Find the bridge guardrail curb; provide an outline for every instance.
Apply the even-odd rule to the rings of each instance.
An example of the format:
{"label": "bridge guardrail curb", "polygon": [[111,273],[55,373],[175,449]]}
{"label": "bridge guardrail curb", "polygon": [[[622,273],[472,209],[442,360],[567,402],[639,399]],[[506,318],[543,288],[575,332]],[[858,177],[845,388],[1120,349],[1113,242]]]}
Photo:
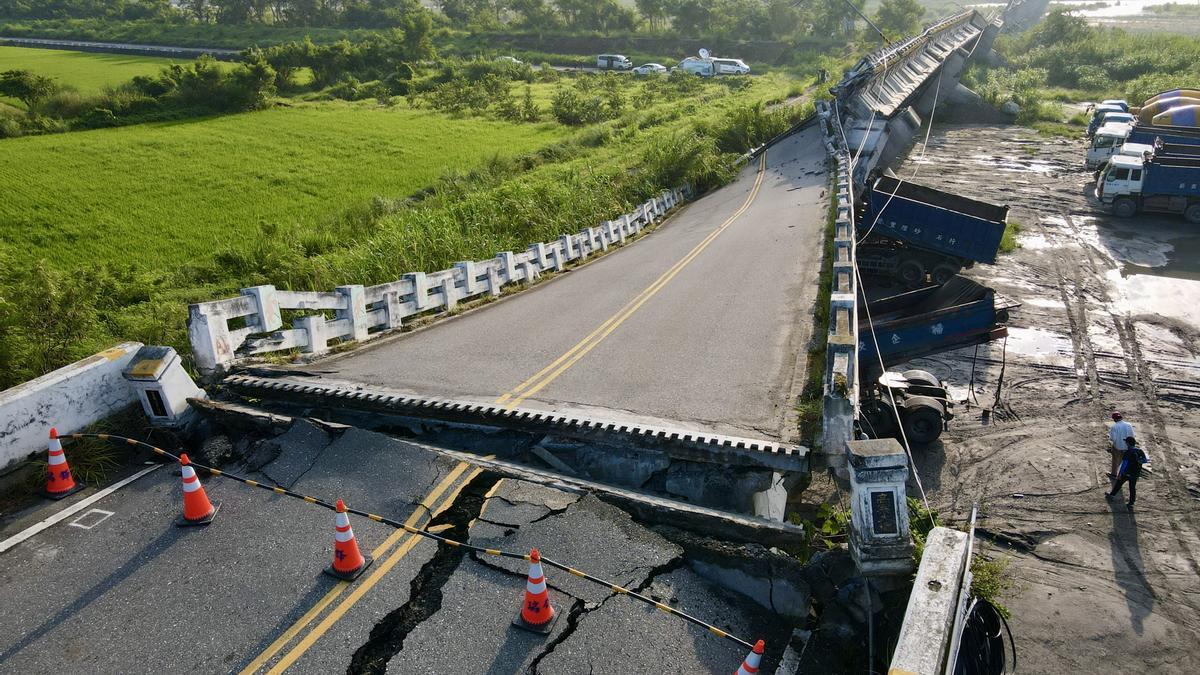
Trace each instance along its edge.
{"label": "bridge guardrail curb", "polygon": [[[536,242],[520,253],[502,252],[491,260],[458,262],[450,269],[429,273],[417,272],[403,275],[400,280],[372,286],[346,285],[329,292],[279,290],[273,284],[244,288],[240,297],[189,305],[188,334],[198,371],[207,376],[226,371],[240,360],[258,355],[295,349],[314,355],[328,353],[330,341],[349,340],[366,341],[402,326],[404,321],[413,315],[454,309],[458,302],[488,295],[499,296],[504,287],[518,283],[535,283],[543,273],[564,270],[568,263],[579,261],[635,236],[693,195],[690,185],[663,192],[638,206],[634,211],[573,234],[565,234],[551,242]],[[281,312],[287,310],[315,312],[293,319],[292,328],[283,328]],[[333,319],[326,319],[325,312],[333,312]]]}
{"label": "bridge guardrail curb", "polygon": [[498,427],[539,434],[552,434],[584,440],[658,450],[675,459],[792,472],[808,471],[808,448],[775,441],[740,437],[675,427],[606,420],[595,417],[524,408],[515,408],[457,400],[409,396],[382,389],[369,389],[351,385],[235,375],[224,378],[223,384],[235,392],[260,398],[306,403],[328,403],[333,399],[342,408],[440,421],[448,423]]}

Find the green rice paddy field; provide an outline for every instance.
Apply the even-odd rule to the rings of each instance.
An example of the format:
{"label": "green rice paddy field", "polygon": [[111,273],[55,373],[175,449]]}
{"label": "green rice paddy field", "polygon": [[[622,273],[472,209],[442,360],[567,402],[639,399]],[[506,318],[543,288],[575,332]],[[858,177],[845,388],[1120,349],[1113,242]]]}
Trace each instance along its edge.
{"label": "green rice paddy field", "polygon": [[55,79],[59,84],[73,88],[84,94],[98,93],[108,86],[119,85],[139,75],[148,75],[157,73],[164,67],[172,63],[173,59],[128,55],[92,53],[3,46],[0,50],[0,71],[22,69]]}
{"label": "green rice paddy field", "polygon": [[435,113],[363,103],[303,103],[239,115],[2,140],[0,177],[0,243],[18,263],[43,258],[65,269],[113,259],[132,262],[145,269],[164,269],[209,258],[215,250],[251,243],[260,222],[301,227],[323,224],[377,195],[400,198],[428,185],[448,169],[475,167],[493,155],[518,155],[561,139],[568,131],[556,125],[521,125],[477,119],[451,119]]}

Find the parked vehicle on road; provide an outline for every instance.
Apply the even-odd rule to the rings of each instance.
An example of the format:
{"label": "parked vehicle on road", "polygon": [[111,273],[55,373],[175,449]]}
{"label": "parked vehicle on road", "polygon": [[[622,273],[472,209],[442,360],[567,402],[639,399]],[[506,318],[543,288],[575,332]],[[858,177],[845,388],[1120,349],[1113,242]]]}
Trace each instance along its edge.
{"label": "parked vehicle on road", "polygon": [[1113,111],[1105,111],[1095,115],[1089,127],[1088,134],[1093,135],[1101,128],[1107,125],[1116,124],[1128,124],[1132,125],[1135,121],[1135,116],[1127,112]]}
{"label": "parked vehicle on road", "polygon": [[1093,108],[1092,115],[1086,132],[1088,136],[1093,135],[1096,130],[1101,127],[1103,118],[1106,114],[1115,113],[1128,114],[1117,105],[1111,104],[1099,104]]}
{"label": "parked vehicle on road", "polygon": [[520,60],[510,55],[503,55],[505,56],[500,56],[495,59],[496,62],[512,64],[513,65],[520,65],[524,63]]}
{"label": "parked vehicle on road", "polygon": [[878,178],[870,188],[859,211],[862,216],[857,230],[864,239],[858,246],[856,254],[859,267],[863,273],[894,279],[911,288],[925,285],[927,279],[939,285],[947,282],[961,270],[976,263],[994,264],[1006,226],[1008,207],[994,205],[884,175]]}
{"label": "parked vehicle on road", "polygon": [[713,68],[713,72],[717,75],[744,75],[750,73],[750,67],[743,61],[739,59],[719,58],[710,58]]}
{"label": "parked vehicle on road", "polygon": [[684,72],[704,77],[712,77],[715,73],[712,61],[708,59],[704,59],[695,57],[688,57],[679,62],[677,68]]}
{"label": "parked vehicle on road", "polygon": [[1095,197],[1119,217],[1129,218],[1140,212],[1181,214],[1191,223],[1200,224],[1200,157],[1177,155],[1154,155],[1148,158],[1114,155],[1096,180]]}
{"label": "parked vehicle on road", "polygon": [[655,63],[648,63],[636,67],[632,69],[634,74],[639,75],[646,75],[667,72],[667,68],[661,64]]}
{"label": "parked vehicle on road", "polygon": [[633,63],[626,56],[618,54],[602,54],[597,57],[597,68],[604,70],[616,70],[625,71],[633,68]]}

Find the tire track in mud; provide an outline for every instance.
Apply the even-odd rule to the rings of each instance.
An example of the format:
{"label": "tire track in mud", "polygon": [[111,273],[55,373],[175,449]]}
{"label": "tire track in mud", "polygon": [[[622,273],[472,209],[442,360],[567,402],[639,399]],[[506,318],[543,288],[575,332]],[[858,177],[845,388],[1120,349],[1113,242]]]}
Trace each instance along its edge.
{"label": "tire track in mud", "polygon": [[[1066,241],[1039,219],[1044,233],[1055,238],[1060,245],[1055,247],[1055,268],[1071,328],[1071,340],[1075,347],[1077,368],[1081,359],[1086,368],[1091,400],[1098,416],[1103,413],[1103,399],[1093,346],[1088,331],[1087,293],[1089,281],[1096,280],[1094,291],[1117,334],[1126,368],[1126,378],[1133,391],[1140,393],[1137,412],[1142,420],[1149,422],[1151,444],[1167,461],[1163,471],[1155,473],[1154,478],[1162,477],[1169,502],[1175,504],[1189,504],[1190,496],[1181,474],[1182,462],[1168,431],[1161,409],[1151,370],[1141,352],[1135,327],[1129,317],[1115,312],[1106,277],[1111,266],[1098,264],[1095,251],[1068,210],[1059,204],[1055,209],[1070,230],[1074,241]],[[1129,568],[1142,574],[1146,589],[1165,615],[1183,625],[1195,628],[1200,626],[1195,616],[1183,616],[1164,603],[1147,576],[1153,575],[1168,588],[1172,586],[1170,576],[1144,557],[1129,549],[1138,545],[1134,542],[1113,538],[1114,545]],[[1168,538],[1171,551],[1189,564],[1194,574],[1200,577],[1200,559],[1195,552],[1200,546],[1196,539],[1197,521],[1187,510],[1165,518],[1175,536]],[[1070,279],[1077,301],[1073,312],[1066,286],[1068,280],[1062,270],[1065,264],[1071,271]],[[1185,593],[1173,599],[1200,613],[1200,606]],[[1054,190],[1043,184],[1042,189],[1052,195]],[[1085,266],[1089,276],[1080,275]],[[1143,568],[1136,567],[1139,559]]]}

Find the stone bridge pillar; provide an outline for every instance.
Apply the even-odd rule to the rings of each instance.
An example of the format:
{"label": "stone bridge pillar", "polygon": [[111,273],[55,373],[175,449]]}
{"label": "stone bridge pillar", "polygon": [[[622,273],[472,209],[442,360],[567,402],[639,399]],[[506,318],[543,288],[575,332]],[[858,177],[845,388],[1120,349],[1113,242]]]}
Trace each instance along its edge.
{"label": "stone bridge pillar", "polygon": [[851,553],[862,575],[908,574],[912,569],[912,545],[909,528],[906,487],[908,468],[907,454],[895,439],[850,441],[845,445],[850,476],[852,513],[850,539]]}

